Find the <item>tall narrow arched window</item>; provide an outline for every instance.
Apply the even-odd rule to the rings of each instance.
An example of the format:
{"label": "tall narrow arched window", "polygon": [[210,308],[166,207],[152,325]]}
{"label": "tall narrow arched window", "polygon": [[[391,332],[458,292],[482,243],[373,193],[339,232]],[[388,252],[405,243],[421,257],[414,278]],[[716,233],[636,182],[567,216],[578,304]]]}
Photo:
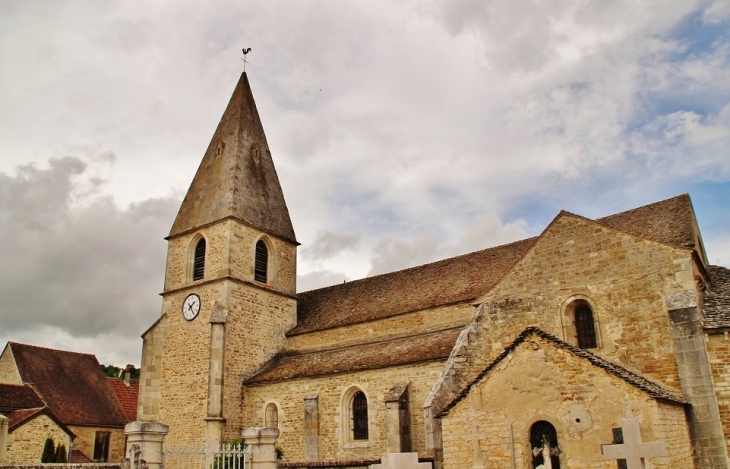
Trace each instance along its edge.
{"label": "tall narrow arched window", "polygon": [[270,428],[278,428],[278,411],[277,406],[273,403],[269,403],[265,409],[265,427]]}
{"label": "tall narrow arched window", "polygon": [[533,424],[530,430],[530,439],[532,462],[532,469],[548,466],[545,459],[550,459],[552,469],[560,469],[559,450],[557,433],[553,425],[546,421],[538,421]]}
{"label": "tall narrow arched window", "polygon": [[193,267],[193,280],[198,280],[203,279],[204,275],[205,262],[206,246],[206,242],[204,238],[201,238],[198,242],[195,249]]}
{"label": "tall narrow arched window", "polygon": [[369,436],[368,429],[368,405],[366,395],[361,391],[357,391],[352,398],[351,410],[352,422],[352,436],[353,440],[368,440]]}
{"label": "tall narrow arched window", "polygon": [[596,333],[595,329],[593,313],[588,303],[584,301],[579,301],[575,306],[575,318],[574,318],[578,343],[578,347],[584,349],[597,347]]}
{"label": "tall narrow arched window", "polygon": [[255,254],[255,258],[254,277],[255,281],[266,283],[268,278],[268,249],[266,245],[263,240],[259,240],[256,244]]}

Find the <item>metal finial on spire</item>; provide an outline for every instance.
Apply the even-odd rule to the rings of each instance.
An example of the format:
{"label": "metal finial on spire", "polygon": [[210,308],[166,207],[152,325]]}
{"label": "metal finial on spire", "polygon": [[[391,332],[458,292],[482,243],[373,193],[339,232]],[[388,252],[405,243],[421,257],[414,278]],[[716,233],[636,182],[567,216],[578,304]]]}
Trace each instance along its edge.
{"label": "metal finial on spire", "polygon": [[251,50],[251,48],[244,48],[243,47],[242,52],[244,55],[244,56],[241,60],[245,61],[244,62],[244,73],[245,71],[247,62],[246,59],[246,54],[248,54]]}

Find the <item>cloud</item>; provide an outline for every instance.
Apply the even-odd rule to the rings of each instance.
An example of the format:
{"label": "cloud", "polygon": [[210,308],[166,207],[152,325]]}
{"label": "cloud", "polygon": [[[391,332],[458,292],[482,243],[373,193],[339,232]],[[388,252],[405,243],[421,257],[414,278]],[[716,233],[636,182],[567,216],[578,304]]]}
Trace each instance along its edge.
{"label": "cloud", "polygon": [[361,239],[361,235],[357,233],[349,234],[340,234],[325,230],[318,231],[314,240],[308,245],[301,248],[301,258],[309,260],[323,260],[328,259],[345,250],[355,250],[359,246]]}
{"label": "cloud", "polygon": [[[87,163],[76,157],[51,158],[45,168],[32,165],[18,166],[15,175],[0,174],[0,256],[4,261],[4,268],[0,274],[0,295],[3,299],[0,317],[3,328],[1,340],[16,340],[20,337],[29,337],[34,344],[62,347],[77,340],[95,343],[100,360],[105,360],[107,350],[114,349],[105,338],[114,337],[125,343],[135,342],[141,347],[139,336],[159,315],[160,301],[157,295],[163,287],[166,243],[163,238],[180,203],[175,199],[149,199],[135,203],[124,209],[118,208],[110,197],[102,195],[90,196],[88,191],[77,192],[89,174]],[[138,359],[138,350],[132,348],[123,353],[117,349],[114,356],[130,362]]]}

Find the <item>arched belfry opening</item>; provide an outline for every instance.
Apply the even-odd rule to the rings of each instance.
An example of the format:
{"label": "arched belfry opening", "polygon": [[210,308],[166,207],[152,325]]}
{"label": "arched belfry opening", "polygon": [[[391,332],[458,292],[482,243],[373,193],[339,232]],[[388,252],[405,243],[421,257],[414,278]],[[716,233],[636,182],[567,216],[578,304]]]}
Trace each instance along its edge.
{"label": "arched belfry opening", "polygon": [[262,239],[256,242],[255,253],[255,257],[254,278],[256,282],[267,283],[268,279],[268,268],[269,252],[267,245]]}
{"label": "arched belfry opening", "polygon": [[205,261],[206,249],[206,242],[205,238],[202,238],[197,242],[194,253],[193,268],[193,281],[199,280],[204,278]]}

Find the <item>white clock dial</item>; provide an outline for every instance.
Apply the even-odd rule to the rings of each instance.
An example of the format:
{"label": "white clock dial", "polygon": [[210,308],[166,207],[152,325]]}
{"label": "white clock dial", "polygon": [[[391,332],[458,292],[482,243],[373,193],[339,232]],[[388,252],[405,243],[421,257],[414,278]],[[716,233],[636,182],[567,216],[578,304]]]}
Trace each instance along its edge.
{"label": "white clock dial", "polygon": [[182,310],[183,315],[186,320],[190,321],[194,319],[198,314],[200,310],[201,303],[200,298],[197,294],[189,294],[185,299],[183,303]]}

